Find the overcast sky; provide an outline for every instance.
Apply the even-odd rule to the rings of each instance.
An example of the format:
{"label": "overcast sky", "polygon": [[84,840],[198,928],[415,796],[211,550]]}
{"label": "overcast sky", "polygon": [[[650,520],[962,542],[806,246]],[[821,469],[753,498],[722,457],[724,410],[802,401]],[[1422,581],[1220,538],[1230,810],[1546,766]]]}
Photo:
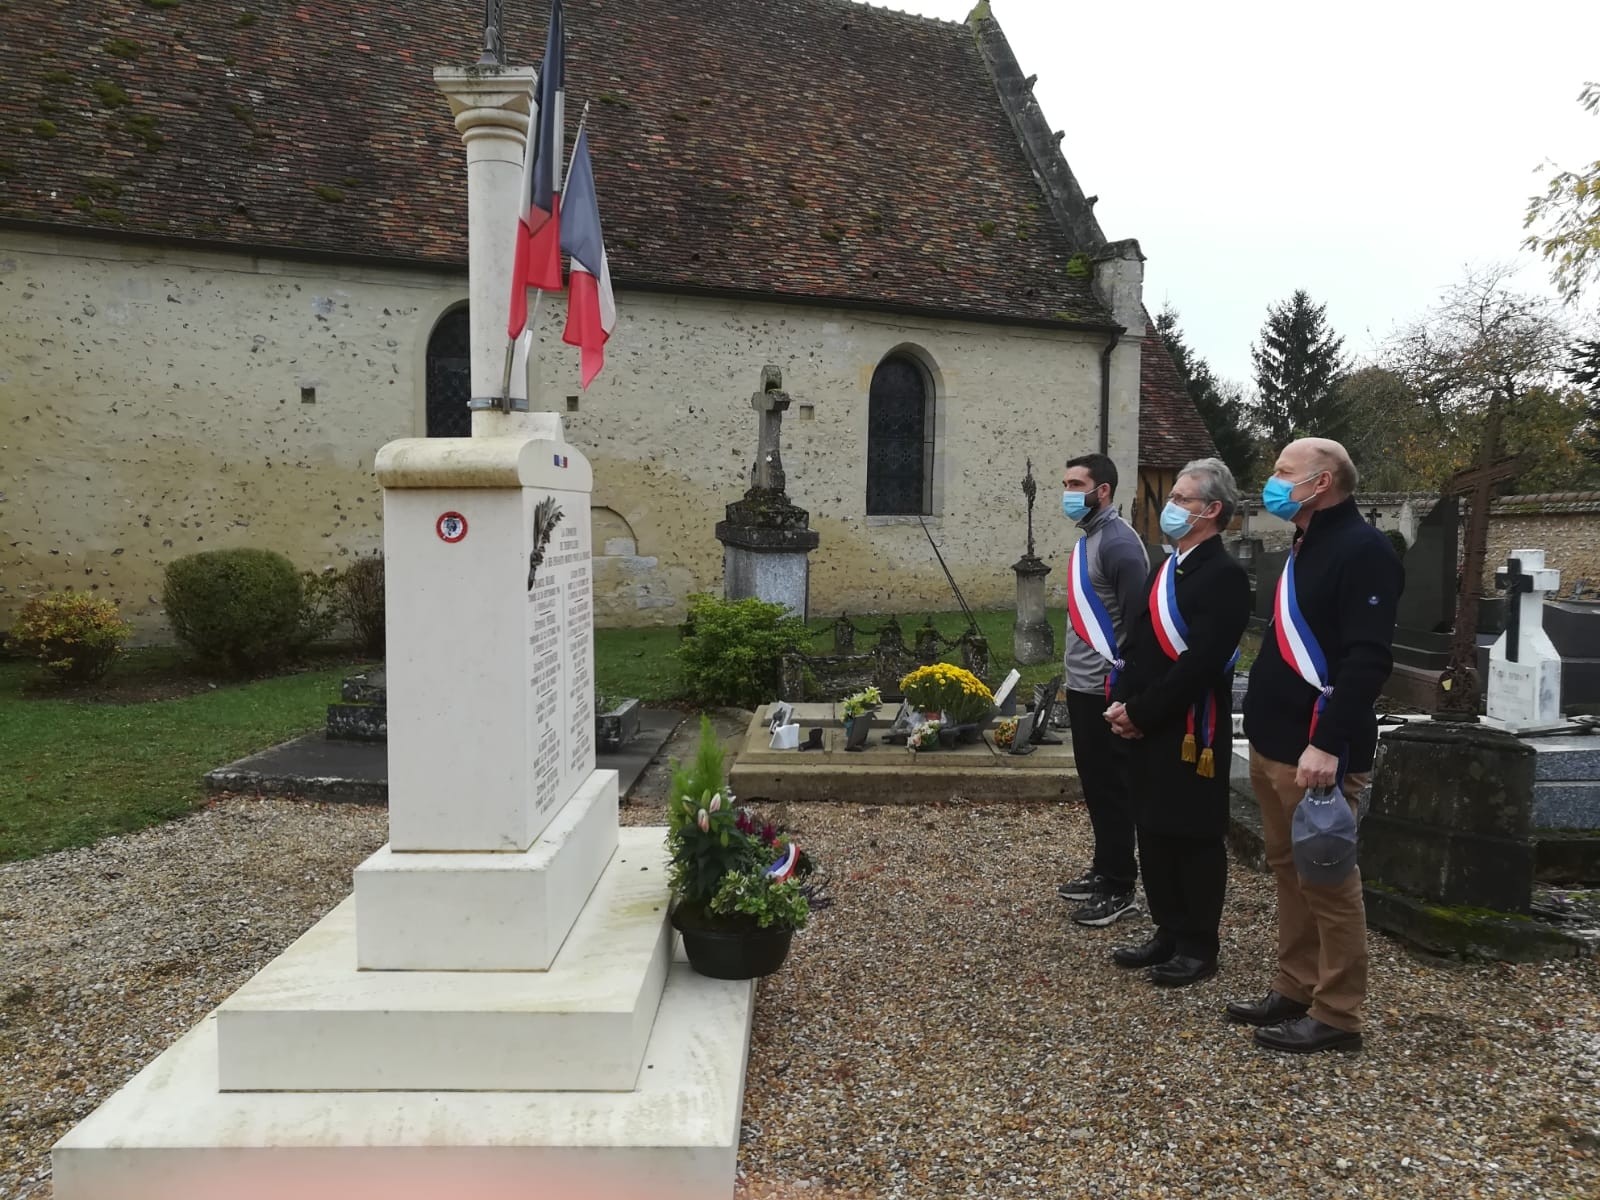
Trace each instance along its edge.
{"label": "overcast sky", "polygon": [[[1522,263],[1518,285],[1551,293],[1543,263],[1519,249],[1526,201],[1552,173],[1542,162],[1578,167],[1600,158],[1600,116],[1585,113],[1575,99],[1586,80],[1600,80],[1600,0],[1524,0],[1512,6],[1455,2],[1359,0],[1298,4],[1285,0],[1118,4],[1044,0],[991,0],[998,19],[1051,125],[1066,132],[1061,148],[1110,238],[1137,237],[1147,258],[1145,296],[1152,315],[1171,300],[1189,340],[1223,377],[1245,383],[1250,377],[1249,350],[1270,305],[1302,287],[1321,303],[1351,352],[1369,354],[1396,327],[1421,314],[1469,263]],[[898,0],[887,7],[950,20],[965,19],[973,0]]]}

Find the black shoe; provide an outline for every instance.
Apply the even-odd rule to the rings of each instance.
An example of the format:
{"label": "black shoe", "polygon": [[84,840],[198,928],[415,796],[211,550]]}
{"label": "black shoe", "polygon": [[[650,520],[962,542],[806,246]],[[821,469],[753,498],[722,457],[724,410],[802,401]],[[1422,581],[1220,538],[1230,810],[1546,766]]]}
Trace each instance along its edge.
{"label": "black shoe", "polygon": [[1361,1050],[1362,1037],[1361,1033],[1338,1029],[1309,1016],[1302,1017],[1257,1029],[1254,1035],[1255,1042],[1265,1048],[1289,1053],[1308,1054],[1331,1050],[1352,1052]]}
{"label": "black shoe", "polygon": [[1106,890],[1104,877],[1092,871],[1090,871],[1077,878],[1058,885],[1057,894],[1061,899],[1077,901],[1088,901],[1101,894]]}
{"label": "black shoe", "polygon": [[1115,965],[1128,969],[1133,969],[1158,966],[1173,958],[1175,951],[1174,946],[1158,937],[1153,937],[1138,945],[1115,947],[1110,956]]}
{"label": "black shoe", "polygon": [[1229,1002],[1226,1007],[1228,1021],[1260,1027],[1275,1025],[1304,1016],[1310,1005],[1291,1000],[1270,989],[1260,1002]]}
{"label": "black shoe", "polygon": [[1218,966],[1216,960],[1207,960],[1178,955],[1152,968],[1148,974],[1151,983],[1163,987],[1181,987],[1199,983],[1217,974]]}
{"label": "black shoe", "polygon": [[1111,925],[1123,917],[1136,913],[1138,909],[1131,892],[1099,895],[1072,913],[1072,920],[1080,925],[1092,927],[1103,927]]}

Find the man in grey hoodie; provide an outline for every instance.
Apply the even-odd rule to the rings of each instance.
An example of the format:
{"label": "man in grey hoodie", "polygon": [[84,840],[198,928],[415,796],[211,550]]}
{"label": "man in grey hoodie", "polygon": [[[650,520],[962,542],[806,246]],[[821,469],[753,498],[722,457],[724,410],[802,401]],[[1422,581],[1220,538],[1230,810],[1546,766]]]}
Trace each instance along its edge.
{"label": "man in grey hoodie", "polygon": [[1117,759],[1117,738],[1103,716],[1109,703],[1107,676],[1115,670],[1126,614],[1135,611],[1151,565],[1138,536],[1112,505],[1119,474],[1110,457],[1096,453],[1070,459],[1063,475],[1063,514],[1083,531],[1068,566],[1068,615],[1064,659],[1065,684],[1075,763],[1095,837],[1093,861],[1086,873],[1057,887],[1061,898],[1082,902],[1071,917],[1082,926],[1106,926],[1135,911],[1134,888],[1137,876],[1134,822]]}

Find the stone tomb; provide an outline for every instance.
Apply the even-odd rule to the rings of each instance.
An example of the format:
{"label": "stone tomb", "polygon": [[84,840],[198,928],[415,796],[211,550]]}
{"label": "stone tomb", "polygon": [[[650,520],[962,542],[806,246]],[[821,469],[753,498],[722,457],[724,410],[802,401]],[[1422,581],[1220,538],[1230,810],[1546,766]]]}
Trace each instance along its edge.
{"label": "stone tomb", "polygon": [[821,750],[771,750],[768,723],[773,705],[765,705],[753,715],[730,773],[730,785],[741,800],[781,802],[846,798],[855,803],[904,804],[945,803],[958,796],[973,801],[1012,801],[1056,803],[1081,797],[1070,745],[1037,744],[1033,753],[1015,756],[992,745],[994,720],[987,724],[982,742],[914,753],[905,746],[884,743],[897,706],[887,704],[876,712],[866,749],[847,753],[840,703],[796,703],[792,707],[803,743],[811,729],[822,729]]}
{"label": "stone tomb", "polygon": [[732,1194],[754,985],[703,979],[674,959],[662,829],[618,829],[616,772],[595,770],[589,558],[590,469],[549,413],[521,417],[522,434],[393,442],[380,452],[387,563],[390,842],[355,870],[355,892],[63,1139],[53,1151],[57,1200],[194,1199],[251,1195],[413,1194],[431,1177],[436,1195],[491,1195],[515,1179],[522,1194],[640,1194],[686,1200]]}

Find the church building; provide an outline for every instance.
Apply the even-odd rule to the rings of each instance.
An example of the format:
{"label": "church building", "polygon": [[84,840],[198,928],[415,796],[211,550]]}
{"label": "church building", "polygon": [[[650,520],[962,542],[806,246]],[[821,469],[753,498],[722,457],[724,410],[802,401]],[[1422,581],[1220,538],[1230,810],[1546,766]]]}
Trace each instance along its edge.
{"label": "church building", "polygon": [[[722,549],[713,528],[748,484],[758,430],[750,399],[772,363],[792,400],[781,430],[788,491],[821,537],[810,563],[810,614],[928,611],[954,604],[921,523],[926,522],[970,604],[1009,605],[1025,536],[1021,477],[1030,456],[1041,488],[1037,551],[1060,568],[1073,534],[1053,502],[1065,458],[1104,449],[1124,474],[1118,502],[1149,538],[1175,467],[1215,449],[1145,311],[1138,243],[1107,240],[987,2],[959,24],[838,0],[567,0],[566,148],[584,109],[619,316],[602,374],[582,391],[576,349],[563,344],[564,296],[542,297],[532,407],[558,411],[594,466],[595,603],[600,625],[675,624],[693,591],[721,591]],[[167,637],[159,601],[164,565],[194,551],[243,545],[280,551],[307,571],[338,567],[382,545],[374,453],[393,438],[468,432],[465,149],[431,71],[471,64],[482,42],[483,6],[466,0],[321,5],[275,0],[10,5],[0,114],[0,623],[38,592],[75,587],[114,597],[145,640]],[[507,61],[538,65],[549,0],[506,2]]]}

